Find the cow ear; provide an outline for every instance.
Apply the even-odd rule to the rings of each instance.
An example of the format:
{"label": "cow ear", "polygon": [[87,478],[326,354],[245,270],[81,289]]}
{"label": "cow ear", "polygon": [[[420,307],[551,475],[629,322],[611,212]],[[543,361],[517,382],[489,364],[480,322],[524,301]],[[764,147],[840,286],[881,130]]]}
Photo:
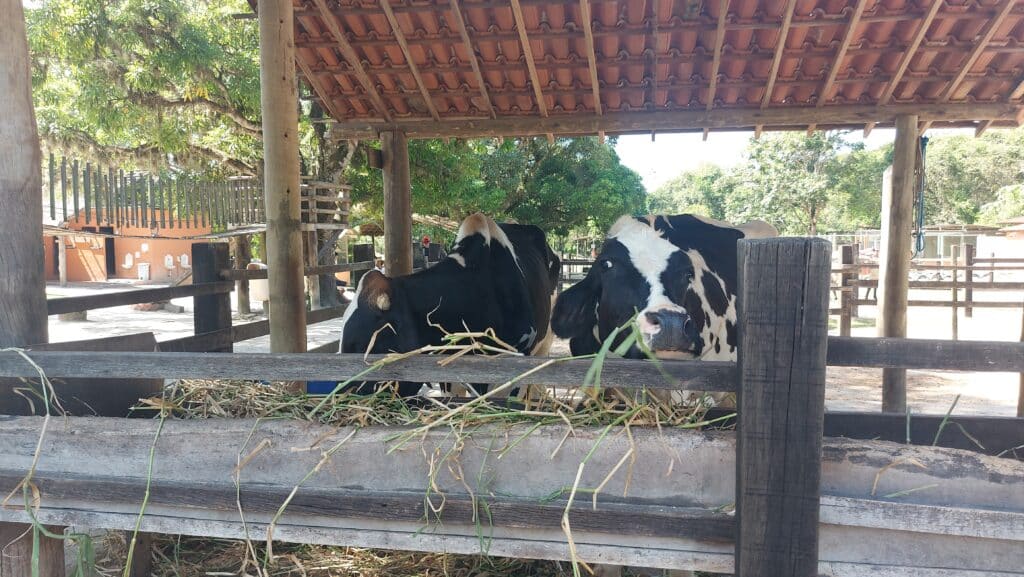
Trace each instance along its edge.
{"label": "cow ear", "polygon": [[391,307],[392,297],[392,292],[391,279],[380,272],[375,270],[372,270],[365,274],[360,284],[361,290],[360,295],[371,308],[380,312],[388,311]]}
{"label": "cow ear", "polygon": [[593,267],[584,279],[559,295],[556,301],[552,314],[551,326],[554,333],[561,338],[569,338],[590,335],[598,322],[596,308],[600,291],[600,277]]}

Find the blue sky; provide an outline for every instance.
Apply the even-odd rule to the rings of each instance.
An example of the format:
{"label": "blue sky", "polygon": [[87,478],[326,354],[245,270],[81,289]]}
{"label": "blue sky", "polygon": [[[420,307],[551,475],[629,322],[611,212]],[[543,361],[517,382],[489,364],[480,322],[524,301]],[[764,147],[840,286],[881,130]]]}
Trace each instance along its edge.
{"label": "blue sky", "polygon": [[[711,132],[707,141],[703,142],[701,133],[673,134],[659,134],[652,143],[650,135],[632,135],[619,137],[616,149],[623,163],[640,174],[648,191],[653,191],[682,172],[693,169],[703,164],[717,164],[724,167],[738,165],[742,160],[742,154],[753,131],[743,132]],[[866,140],[858,130],[849,135],[849,141],[863,141],[868,148],[876,148],[894,140],[894,129],[875,129]],[[930,130],[928,136],[955,133],[972,135],[972,129]]]}

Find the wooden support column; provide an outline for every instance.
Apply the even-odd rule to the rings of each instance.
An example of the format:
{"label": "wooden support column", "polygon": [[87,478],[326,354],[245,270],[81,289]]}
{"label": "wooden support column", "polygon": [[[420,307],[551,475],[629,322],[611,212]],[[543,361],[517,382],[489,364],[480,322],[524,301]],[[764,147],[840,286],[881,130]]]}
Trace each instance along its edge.
{"label": "wooden support column", "polygon": [[58,247],[58,266],[59,284],[62,288],[67,285],[67,248],[65,238],[59,235],[56,239]]}
{"label": "wooden support column", "polygon": [[739,268],[738,318],[739,322],[738,368],[740,376],[738,400],[736,494],[737,539],[735,549],[735,574],[742,577],[773,575],[792,577],[816,577],[818,573],[818,532],[830,273],[830,244],[822,239],[800,238],[780,238],[739,242],[738,248]]}
{"label": "wooden support column", "polygon": [[400,131],[385,131],[380,134],[382,147],[383,167],[385,269],[388,276],[400,276],[412,273],[412,226],[411,187],[407,135]]}
{"label": "wooden support column", "polygon": [[[0,98],[4,103],[4,119],[0,124],[0,213],[6,218],[0,234],[3,256],[0,260],[0,347],[17,347],[48,342],[48,320],[45,287],[41,194],[42,186],[42,162],[31,91],[30,63],[22,2],[18,0],[0,0],[0,19],[5,30],[0,36]],[[0,522],[0,574],[4,577],[29,577],[32,573],[33,535],[30,525]],[[38,554],[40,575],[64,577],[64,541],[41,537]],[[61,534],[62,527],[48,527],[51,532]]]}
{"label": "wooden support column", "polygon": [[[913,203],[919,147],[916,115],[901,115],[896,120],[896,133],[893,164],[886,172],[883,185],[880,263],[878,287],[878,336],[906,338],[907,310],[911,253],[911,232],[913,216]],[[902,413],[906,411],[906,370],[886,368],[883,372],[882,387],[882,411]]]}
{"label": "wooden support column", "polygon": [[297,86],[295,68],[294,23],[293,4],[291,0],[259,0],[261,106],[263,123],[264,161],[264,189],[267,229],[268,283],[271,296],[269,315],[271,352],[296,353],[306,351],[306,312],[304,298],[302,239],[300,228],[300,183]]}
{"label": "wooden support column", "polygon": [[[304,231],[304,255],[306,267],[307,266],[312,268],[318,266],[318,255],[319,249],[317,231]],[[308,292],[311,310],[322,308],[319,275],[305,278]]]}
{"label": "wooden support column", "polygon": [[973,291],[974,261],[976,257],[976,250],[975,245],[969,244],[963,244],[963,250],[965,273],[964,283],[965,287],[964,300],[965,301],[964,312],[965,318],[973,318]]}
{"label": "wooden support column", "polygon": [[[235,261],[235,268],[241,270],[245,270],[252,258],[251,244],[249,235],[241,235],[232,238],[232,245]],[[237,308],[240,315],[247,315],[251,314],[251,309],[249,285],[248,280],[243,279],[236,281]]]}
{"label": "wooden support column", "polygon": [[[233,352],[231,303],[229,292],[218,294],[194,296],[194,331],[196,335],[222,331],[223,337],[219,345],[206,352]],[[197,284],[221,281],[220,271],[230,267],[229,248],[226,243],[197,243],[192,245],[193,283]]]}

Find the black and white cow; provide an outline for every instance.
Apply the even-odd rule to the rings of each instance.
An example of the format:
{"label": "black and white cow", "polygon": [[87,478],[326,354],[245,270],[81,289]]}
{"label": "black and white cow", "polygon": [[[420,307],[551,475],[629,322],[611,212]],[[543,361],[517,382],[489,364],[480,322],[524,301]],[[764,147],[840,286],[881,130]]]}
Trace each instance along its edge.
{"label": "black and white cow", "polygon": [[[430,268],[407,276],[391,278],[372,270],[361,278],[353,300],[344,316],[339,353],[367,353],[407,352],[429,345],[441,345],[444,333],[493,330],[499,339],[516,347],[521,353],[545,355],[551,343],[550,318],[553,297],[560,269],[560,262],[547,243],[545,233],[534,225],[498,224],[480,212],[463,220],[452,249],[446,257]],[[399,383],[400,396],[413,396],[420,390],[421,383]]]}
{"label": "black and white cow", "polygon": [[[622,217],[611,227],[602,250],[585,278],[559,296],[553,311],[552,325],[555,335],[569,339],[573,355],[593,353],[615,328],[624,325],[635,315],[644,342],[658,357],[712,360],[736,360],[736,324],[737,240],[778,236],[774,227],[760,220],[736,226],[694,215],[685,214],[672,216]],[[642,352],[634,345],[626,356],[641,359]]]}

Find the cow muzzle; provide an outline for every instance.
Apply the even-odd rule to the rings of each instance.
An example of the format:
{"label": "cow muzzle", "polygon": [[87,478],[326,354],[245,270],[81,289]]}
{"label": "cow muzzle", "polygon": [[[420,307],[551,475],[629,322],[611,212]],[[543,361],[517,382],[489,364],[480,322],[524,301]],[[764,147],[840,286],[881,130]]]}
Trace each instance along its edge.
{"label": "cow muzzle", "polygon": [[699,334],[696,326],[689,314],[680,310],[664,309],[660,310],[642,312],[637,319],[640,332],[648,348],[655,352],[679,352],[697,354],[697,345],[699,341]]}

